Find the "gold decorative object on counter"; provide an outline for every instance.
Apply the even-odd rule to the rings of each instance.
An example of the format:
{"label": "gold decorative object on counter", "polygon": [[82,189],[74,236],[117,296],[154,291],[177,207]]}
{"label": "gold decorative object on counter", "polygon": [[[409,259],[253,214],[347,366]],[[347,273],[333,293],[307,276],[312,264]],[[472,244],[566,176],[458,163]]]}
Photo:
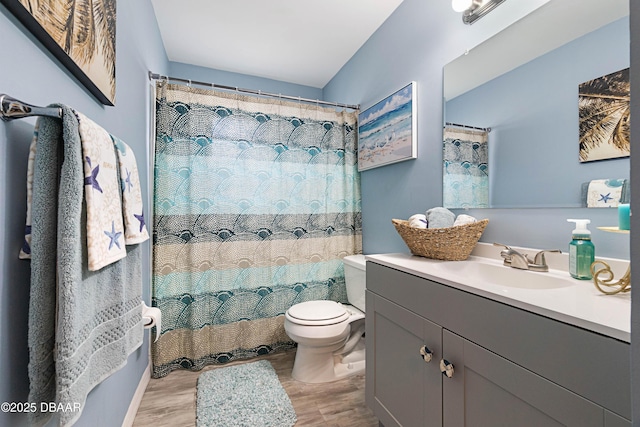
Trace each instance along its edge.
{"label": "gold decorative object on counter", "polygon": [[[626,273],[621,279],[614,281],[614,275],[609,265],[605,261],[597,260],[591,264],[591,271],[596,288],[601,292],[608,295],[613,295],[619,293],[631,291],[631,284],[630,267],[628,267]],[[596,269],[599,263],[603,265],[600,269]]]}
{"label": "gold decorative object on counter", "polygon": [[[592,263],[590,268],[596,288],[601,292],[608,295],[612,295],[631,291],[631,280],[630,265],[622,278],[618,280],[614,280],[614,275],[609,264],[601,260],[597,260]],[[599,227],[597,228],[603,231],[612,232],[616,233],[629,234],[629,230],[621,230],[617,227]],[[597,268],[599,264],[601,267]]]}

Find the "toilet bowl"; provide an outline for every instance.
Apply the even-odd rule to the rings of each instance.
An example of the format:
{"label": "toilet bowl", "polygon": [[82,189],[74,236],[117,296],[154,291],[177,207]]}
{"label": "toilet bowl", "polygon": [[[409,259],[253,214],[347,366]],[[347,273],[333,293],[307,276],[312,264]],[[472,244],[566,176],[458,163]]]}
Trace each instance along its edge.
{"label": "toilet bowl", "polygon": [[292,375],[295,380],[308,383],[317,383],[328,382],[363,372],[365,360],[364,339],[365,316],[364,312],[365,278],[365,260],[363,255],[354,255],[343,258],[348,305],[329,300],[309,301],[293,305],[285,314],[284,328],[288,336],[298,344]]}

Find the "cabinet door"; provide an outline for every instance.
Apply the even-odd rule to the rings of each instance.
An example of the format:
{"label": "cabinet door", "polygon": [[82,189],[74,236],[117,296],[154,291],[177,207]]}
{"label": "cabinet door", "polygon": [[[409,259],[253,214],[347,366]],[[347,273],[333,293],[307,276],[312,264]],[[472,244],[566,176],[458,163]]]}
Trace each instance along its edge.
{"label": "cabinet door", "polygon": [[632,422],[620,416],[609,411],[605,410],[605,427],[632,427]]}
{"label": "cabinet door", "polygon": [[[368,370],[366,384],[369,404],[384,427],[403,426],[442,426],[442,378],[438,365],[441,355],[441,327],[385,299],[369,293],[367,303],[366,361]],[[420,350],[425,345],[433,354],[431,362],[425,362]]]}
{"label": "cabinet door", "polygon": [[[604,423],[604,410],[597,405],[477,345],[454,334],[447,330],[443,330],[444,357],[454,365],[454,374],[452,378],[443,377],[443,425],[447,427],[460,427],[512,426],[527,427],[550,426],[602,427]],[[568,361],[559,361],[559,365],[563,363],[571,363]]]}

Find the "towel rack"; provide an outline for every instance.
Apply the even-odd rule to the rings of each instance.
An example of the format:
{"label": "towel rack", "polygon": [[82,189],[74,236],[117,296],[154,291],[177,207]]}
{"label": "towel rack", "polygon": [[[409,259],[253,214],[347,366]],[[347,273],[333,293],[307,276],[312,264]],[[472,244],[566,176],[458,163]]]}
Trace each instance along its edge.
{"label": "towel rack", "polygon": [[39,107],[23,102],[5,94],[0,94],[0,118],[5,121],[35,116],[45,116],[58,118],[62,118],[62,109],[58,107]]}

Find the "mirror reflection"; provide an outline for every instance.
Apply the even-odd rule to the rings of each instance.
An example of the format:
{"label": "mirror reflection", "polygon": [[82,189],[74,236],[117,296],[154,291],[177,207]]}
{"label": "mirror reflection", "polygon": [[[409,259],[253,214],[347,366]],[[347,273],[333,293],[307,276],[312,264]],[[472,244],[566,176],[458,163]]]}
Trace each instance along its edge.
{"label": "mirror reflection", "polygon": [[[628,202],[629,187],[628,110],[629,26],[627,0],[585,0],[579,9],[569,7],[560,0],[553,0],[446,66],[444,70],[443,205],[450,208],[565,207],[606,207]],[[619,142],[626,132],[626,145]]]}

